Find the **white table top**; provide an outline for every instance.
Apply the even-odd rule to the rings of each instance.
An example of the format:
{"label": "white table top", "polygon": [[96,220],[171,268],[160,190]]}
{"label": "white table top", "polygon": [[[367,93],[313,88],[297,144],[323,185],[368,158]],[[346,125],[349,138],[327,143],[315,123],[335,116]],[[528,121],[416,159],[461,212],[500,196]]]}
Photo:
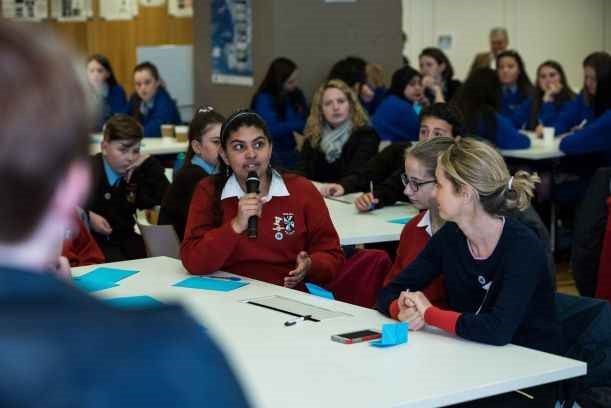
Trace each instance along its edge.
{"label": "white table top", "polygon": [[535,137],[532,132],[522,132],[528,135],[531,140],[531,147],[527,149],[501,149],[500,152],[504,157],[515,158],[530,160],[542,160],[559,158],[565,156],[565,154],[559,150],[560,138],[556,138],[553,144],[545,145],[542,140]]}
{"label": "white table top", "polygon": [[[135,295],[148,295],[162,301],[180,301],[200,320],[224,350],[239,376],[254,406],[270,408],[277,407],[430,407],[451,404],[582,375],[587,371],[584,363],[512,345],[501,347],[489,346],[454,338],[434,331],[409,332],[409,343],[385,349],[374,348],[365,343],[346,345],[330,341],[330,335],[369,328],[380,329],[382,324],[391,321],[376,311],[325,299],[251,279],[249,285],[230,292],[216,292],[181,288],[170,286],[185,277],[186,273],[178,260],[160,257],[109,264],[105,266],[139,270],[139,273],[119,282],[119,286],[95,294],[107,298]],[[291,316],[239,302],[243,300],[271,295],[280,295],[352,315],[315,322],[302,322],[289,328],[282,324]],[[73,275],[78,276],[98,266],[73,268]]]}
{"label": "white table top", "polygon": [[[177,142],[175,138],[144,138],[141,143],[141,153],[154,155],[173,154],[184,152],[186,152],[188,146],[188,142]],[[101,134],[95,134],[91,136],[90,149],[90,154],[97,154],[100,150],[100,146]]]}
{"label": "white table top", "polygon": [[[411,205],[405,204],[390,206],[364,213],[359,213],[354,204],[341,202],[329,199],[325,199],[331,218],[340,238],[340,245],[350,245],[391,241],[398,241],[404,225],[388,222],[391,220],[402,218],[409,216],[414,217],[417,213],[416,208]],[[360,193],[352,194],[339,198],[344,200],[353,201]]]}

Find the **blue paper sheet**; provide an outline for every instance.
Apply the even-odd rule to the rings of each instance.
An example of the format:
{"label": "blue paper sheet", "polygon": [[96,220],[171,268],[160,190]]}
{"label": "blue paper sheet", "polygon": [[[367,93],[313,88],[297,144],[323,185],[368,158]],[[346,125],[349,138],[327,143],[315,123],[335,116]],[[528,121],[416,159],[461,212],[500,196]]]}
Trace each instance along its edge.
{"label": "blue paper sheet", "polygon": [[111,282],[99,281],[92,279],[85,279],[78,277],[74,279],[74,284],[81,289],[87,292],[93,292],[107,289],[118,286],[118,285]]}
{"label": "blue paper sheet", "polygon": [[152,297],[143,295],[141,296],[134,296],[113,298],[109,299],[105,299],[105,301],[113,306],[120,308],[131,309],[136,309],[157,307],[163,305],[163,303]]}
{"label": "blue paper sheet", "polygon": [[401,323],[396,323],[384,324],[382,328],[382,335],[380,340],[370,342],[371,346],[378,347],[387,347],[405,343],[407,343],[408,331],[408,324],[405,322]]}
{"label": "blue paper sheet", "polygon": [[116,283],[128,277],[138,273],[138,271],[132,270],[127,270],[114,268],[104,267],[99,267],[83,275],[78,277],[79,280],[89,280],[101,282],[112,283]]}
{"label": "blue paper sheet", "polygon": [[178,282],[172,286],[197,289],[217,291],[221,291],[225,292],[237,289],[248,284],[248,282],[222,279],[217,279],[205,277],[191,277]]}
{"label": "blue paper sheet", "polygon": [[335,299],[333,293],[323,288],[312,283],[307,282],[309,283],[305,283],[305,285],[309,292],[314,295],[329,299]]}
{"label": "blue paper sheet", "polygon": [[398,224],[404,225],[408,223],[413,217],[409,216],[408,217],[404,217],[395,219],[388,220],[388,222]]}

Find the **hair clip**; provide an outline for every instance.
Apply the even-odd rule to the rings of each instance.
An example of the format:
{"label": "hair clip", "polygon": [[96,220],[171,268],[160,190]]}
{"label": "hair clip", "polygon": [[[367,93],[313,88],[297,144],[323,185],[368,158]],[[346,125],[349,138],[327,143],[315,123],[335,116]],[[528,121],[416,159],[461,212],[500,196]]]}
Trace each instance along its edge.
{"label": "hair clip", "polygon": [[200,107],[197,111],[197,113],[207,113],[215,110],[214,109],[214,108],[210,106],[205,106],[207,107]]}

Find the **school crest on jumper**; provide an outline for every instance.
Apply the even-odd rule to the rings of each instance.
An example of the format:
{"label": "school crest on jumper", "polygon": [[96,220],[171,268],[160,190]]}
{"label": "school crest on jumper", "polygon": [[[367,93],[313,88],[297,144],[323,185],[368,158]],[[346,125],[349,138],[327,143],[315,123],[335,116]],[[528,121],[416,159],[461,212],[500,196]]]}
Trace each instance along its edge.
{"label": "school crest on jumper", "polygon": [[285,235],[292,235],[295,231],[295,222],[293,213],[282,213],[282,216],[274,216],[274,224],[273,229],[275,232],[274,236],[276,240],[282,240]]}

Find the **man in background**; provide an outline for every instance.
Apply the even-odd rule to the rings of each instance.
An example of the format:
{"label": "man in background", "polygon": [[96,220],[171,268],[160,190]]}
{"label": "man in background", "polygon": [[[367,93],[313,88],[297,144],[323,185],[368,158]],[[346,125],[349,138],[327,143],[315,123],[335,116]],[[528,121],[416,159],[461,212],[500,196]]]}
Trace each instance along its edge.
{"label": "man in background", "polygon": [[502,27],[495,27],[490,32],[489,36],[490,50],[486,52],[479,53],[475,56],[470,69],[472,73],[475,69],[487,67],[492,69],[496,69],[496,56],[508,48],[509,40],[507,30]]}

